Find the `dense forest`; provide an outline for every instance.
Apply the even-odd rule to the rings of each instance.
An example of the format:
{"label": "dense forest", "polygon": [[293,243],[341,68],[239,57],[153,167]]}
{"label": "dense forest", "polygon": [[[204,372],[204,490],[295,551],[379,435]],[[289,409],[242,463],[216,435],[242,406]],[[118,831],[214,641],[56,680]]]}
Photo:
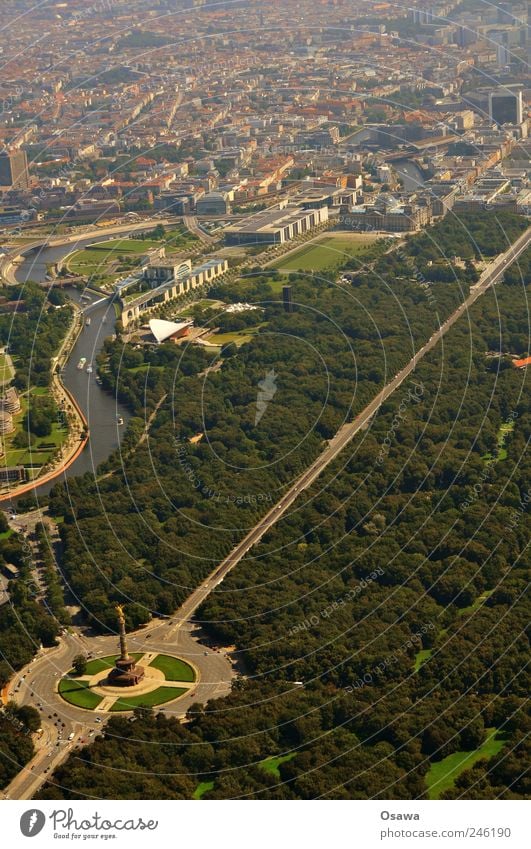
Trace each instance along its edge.
{"label": "dense forest", "polygon": [[[502,284],[476,304],[468,321],[460,322],[418,368],[413,381],[387,403],[370,428],[300,500],[226,580],[197,614],[217,641],[234,644],[247,672],[230,697],[190,711],[188,725],[140,710],[134,723],[112,718],[104,736],[63,765],[42,793],[44,799],[83,796],[186,798],[202,786],[205,798],[424,798],[432,766],[453,753],[477,750],[494,728],[503,747],[490,761],[480,760],[441,795],[447,798],[523,798],[531,791],[525,772],[528,635],[529,606],[524,597],[528,575],[529,457],[524,453],[531,433],[526,370],[495,368],[485,352],[508,345],[527,351],[529,330],[524,291]],[[122,768],[131,778],[123,787]],[[267,767],[274,755],[276,771]]]}
{"label": "dense forest", "polygon": [[[459,775],[440,795],[447,798],[523,798],[531,792],[524,765],[525,751],[529,606],[524,595],[528,578],[529,458],[525,453],[530,433],[528,374],[491,352],[529,353],[529,324],[525,289],[510,280],[484,295],[382,408],[369,426],[211,595],[197,615],[215,642],[234,646],[245,676],[236,680],[231,696],[190,710],[186,725],[162,714],[138,709],[133,722],[113,717],[95,743],[68,759],[41,793],[41,797],[187,798],[200,792],[202,798],[420,798],[438,792],[432,769],[454,753],[480,750],[495,733],[498,750]],[[244,291],[264,308],[261,331],[214,372],[204,352],[187,353],[165,346],[147,354],[110,342],[100,365],[107,384],[130,403],[136,414],[121,455],[111,458],[96,486],[90,475],[55,488],[49,501],[53,514],[64,516],[65,572],[98,627],[111,622],[111,603],[124,599],[136,625],[153,612],[170,613],[223,556],[311,460],[342,421],[352,418],[451,310],[466,282],[422,284],[410,268],[420,236],[408,240],[407,252],[380,257],[375,268],[345,288],[299,276],[293,282],[297,313],[283,314],[264,275]],[[261,421],[255,426],[257,386],[269,370],[277,372],[277,389]],[[145,418],[160,401],[147,444],[136,444]],[[238,282],[223,297],[242,297]],[[487,238],[479,221],[474,240]]]}
{"label": "dense forest", "polygon": [[[49,596],[44,605],[37,600],[38,588],[35,582],[31,550],[26,540],[9,529],[4,513],[0,513],[0,569],[7,563],[19,569],[19,577],[6,584],[10,602],[0,605],[0,689],[10,680],[14,671],[29,663],[41,645],[54,646],[60,626],[55,614],[60,614],[65,622],[65,611],[61,604],[63,593],[55,571],[45,559],[50,586]],[[15,366],[14,384],[21,393],[33,387],[45,387],[49,385],[51,374],[51,361],[67,331],[72,318],[71,309],[64,294],[58,290],[46,294],[36,284],[28,283],[23,286],[1,290],[0,295],[20,302],[17,312],[0,314],[0,346],[7,346]],[[2,709],[0,716],[0,787],[6,786],[33,754],[33,746],[23,721],[25,708],[16,709],[12,705],[9,711]],[[55,416],[55,407],[50,398],[35,399],[29,410],[25,426],[29,434],[46,435]],[[22,431],[19,435],[22,446],[28,442],[28,433]],[[49,557],[49,550],[42,546],[43,558]]]}
{"label": "dense forest", "polygon": [[[352,419],[412,355],[461,299],[458,283],[441,286],[431,300],[425,288],[405,280],[386,288],[372,275],[354,288],[302,277],[292,284],[298,311],[286,315],[268,283],[258,278],[246,296],[263,305],[260,331],[235,354],[229,349],[220,369],[208,370],[217,360],[200,349],[165,345],[151,351],[134,350],[118,341],[108,343],[99,364],[104,384],[132,408],[135,414],[119,452],[102,466],[99,480],[86,476],[55,487],[50,498],[51,515],[66,517],[61,529],[65,549],[64,568],[69,584],[98,628],[114,625],[114,603],[126,600],[130,624],[139,625],[156,613],[169,614],[183,601],[189,591],[226,555],[245,529],[251,527],[292,480],[305,469],[344,422]],[[269,372],[275,375],[274,400],[257,423],[256,417],[259,386]],[[146,419],[162,401],[149,430],[149,439],[138,444]],[[241,282],[224,288],[225,299],[240,299]],[[203,433],[200,442],[189,441]]]}
{"label": "dense forest", "polygon": [[26,283],[18,287],[0,290],[0,296],[4,296],[13,301],[18,300],[20,304],[19,309],[14,313],[0,314],[0,346],[9,346],[9,352],[14,360],[16,370],[14,383],[18,390],[24,391],[33,386],[46,387],[50,381],[51,359],[56,353],[72,319],[72,315],[67,296],[59,289],[53,289],[47,294],[37,284]]}

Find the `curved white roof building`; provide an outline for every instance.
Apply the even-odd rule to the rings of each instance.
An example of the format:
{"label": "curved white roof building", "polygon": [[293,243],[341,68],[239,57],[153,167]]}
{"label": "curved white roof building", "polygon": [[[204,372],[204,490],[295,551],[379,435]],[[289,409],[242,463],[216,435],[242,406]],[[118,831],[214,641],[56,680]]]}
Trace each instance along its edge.
{"label": "curved white roof building", "polygon": [[149,322],[149,327],[151,332],[158,343],[162,343],[176,334],[178,334],[191,325],[191,322],[182,322],[178,323],[159,319],[151,319]]}

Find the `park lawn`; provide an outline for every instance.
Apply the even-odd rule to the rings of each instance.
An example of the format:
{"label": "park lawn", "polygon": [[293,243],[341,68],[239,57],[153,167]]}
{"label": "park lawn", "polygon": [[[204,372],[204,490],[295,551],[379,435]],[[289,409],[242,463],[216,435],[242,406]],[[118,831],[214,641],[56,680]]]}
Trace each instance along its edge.
{"label": "park lawn", "polygon": [[184,228],[174,228],[166,231],[162,241],[172,248],[184,247],[190,244],[198,241],[198,237]]}
{"label": "park lawn", "polygon": [[283,288],[286,284],[286,280],[273,280],[271,279],[267,281],[271,289],[274,294],[281,294]]}
{"label": "park lawn", "polygon": [[260,766],[262,769],[280,779],[280,774],[279,767],[282,763],[290,761],[297,755],[293,752],[286,755],[280,756],[273,756],[260,762]]}
{"label": "park lawn", "polygon": [[490,452],[482,456],[482,459],[487,465],[493,462],[503,461],[507,459],[508,453],[505,445],[507,437],[514,430],[515,422],[512,421],[503,423],[500,427],[497,436],[497,450],[495,456]]}
{"label": "park lawn", "polygon": [[111,712],[126,711],[131,711],[138,707],[144,706],[147,707],[154,707],[172,701],[188,691],[184,688],[170,687],[162,686],[151,692],[141,695],[135,696],[128,698],[119,698],[110,708]]}
{"label": "park lawn", "polygon": [[[89,660],[84,675],[94,675],[106,669],[112,669],[119,656],[110,656]],[[136,653],[131,655],[137,663],[143,655],[143,653]],[[70,675],[76,674],[71,670]]]}
{"label": "park lawn", "polygon": [[208,792],[214,788],[215,783],[212,781],[204,781],[199,783],[193,795],[192,799],[200,799]]}
{"label": "park lawn", "polygon": [[500,752],[505,744],[503,736],[494,728],[486,729],[487,735],[485,742],[476,750],[468,752],[461,751],[452,754],[440,761],[432,764],[426,776],[426,782],[428,789],[428,797],[432,800],[438,799],[444,791],[451,788],[461,773],[470,768],[478,761],[482,759],[490,759]]}
{"label": "park lawn", "polygon": [[[13,417],[15,428],[14,432],[5,437],[5,464],[10,466],[21,465],[28,467],[30,477],[33,478],[38,475],[42,466],[51,461],[57,450],[66,441],[69,431],[56,421],[53,422],[51,435],[36,438],[32,446],[27,445],[21,448],[14,447],[13,442],[16,435],[21,432],[23,423],[26,418],[28,407],[28,395],[20,395],[21,411]],[[45,387],[33,387],[30,395],[41,396],[49,394],[49,389]]]}
{"label": "park lawn", "polygon": [[167,367],[163,366],[156,366],[149,364],[142,364],[142,365],[126,369],[128,372],[133,373],[149,372],[151,373],[162,372]]}
{"label": "park lawn", "polygon": [[189,664],[178,658],[160,654],[148,665],[162,672],[165,676],[166,680],[171,681],[195,682],[196,678],[195,672]]}
{"label": "park lawn", "polygon": [[415,657],[414,672],[416,672],[420,669],[421,665],[425,662],[431,657],[433,649],[426,649],[418,652]]}
{"label": "park lawn", "polygon": [[59,693],[65,701],[78,707],[93,710],[101,703],[102,697],[94,693],[89,689],[89,682],[72,680],[64,677],[59,683]]}
{"label": "park lawn", "polygon": [[135,262],[141,255],[146,253],[152,248],[160,246],[159,242],[152,240],[117,239],[91,245],[86,248],[73,253],[66,261],[68,269],[75,274],[90,276],[97,274],[104,274],[111,263],[117,262],[119,257],[123,255],[128,256],[133,268]]}
{"label": "park lawn", "polygon": [[458,610],[458,615],[461,616],[471,613],[473,613],[480,608],[489,597],[492,594],[493,590],[485,592],[481,595],[475,599],[473,603],[467,607]]}
{"label": "park lawn", "polygon": [[220,309],[227,305],[224,302],[217,299],[200,299],[202,300],[195,301],[178,313],[179,317],[189,317],[193,313],[196,308],[206,309],[211,308],[218,308]]}
{"label": "park lawn", "polygon": [[297,271],[301,269],[305,271],[321,271],[328,268],[339,268],[354,256],[360,256],[368,252],[372,244],[378,238],[368,239],[364,237],[360,238],[358,233],[351,236],[339,237],[328,237],[313,243],[304,246],[298,251],[284,258],[280,257],[273,267],[285,271]]}
{"label": "park lawn", "polygon": [[110,239],[112,240],[91,244],[86,250],[93,252],[109,252],[113,254],[132,253],[141,255],[151,249],[160,246],[160,242],[152,239]]}
{"label": "park lawn", "polygon": [[209,342],[213,345],[224,345],[234,342],[238,347],[250,341],[259,331],[262,327],[266,326],[266,322],[253,327],[249,327],[239,331],[224,333],[218,333],[204,337],[208,343]]}

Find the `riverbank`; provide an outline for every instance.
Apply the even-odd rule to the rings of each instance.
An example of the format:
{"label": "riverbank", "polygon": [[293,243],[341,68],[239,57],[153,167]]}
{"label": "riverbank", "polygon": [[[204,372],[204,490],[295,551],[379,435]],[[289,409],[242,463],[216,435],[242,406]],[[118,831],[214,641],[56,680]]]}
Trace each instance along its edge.
{"label": "riverbank", "polygon": [[74,312],[73,320],[56,357],[52,359],[51,393],[59,409],[64,409],[67,414],[69,429],[68,438],[61,448],[60,453],[52,469],[35,479],[10,488],[0,493],[0,504],[22,496],[34,490],[44,484],[54,480],[70,468],[85,448],[89,439],[89,433],[88,422],[76,399],[62,381],[59,373],[67,361],[83,328],[83,321],[82,312],[76,303],[72,303]]}

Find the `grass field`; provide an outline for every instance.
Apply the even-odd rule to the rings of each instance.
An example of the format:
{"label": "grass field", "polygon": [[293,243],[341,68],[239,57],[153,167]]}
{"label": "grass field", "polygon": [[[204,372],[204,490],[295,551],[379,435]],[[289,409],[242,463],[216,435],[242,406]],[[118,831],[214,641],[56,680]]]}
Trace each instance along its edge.
{"label": "grass field", "polygon": [[261,328],[265,326],[265,322],[254,327],[245,328],[244,330],[225,333],[218,333],[204,337],[205,339],[213,345],[224,345],[234,342],[238,347],[250,341],[258,333]]}
{"label": "grass field", "polygon": [[121,238],[117,239],[111,239],[107,241],[95,243],[89,246],[86,250],[91,253],[110,253],[114,255],[119,254],[133,253],[139,255],[146,253],[151,249],[159,245],[158,241],[151,239],[128,239]]}
{"label": "grass field", "polygon": [[295,752],[286,755],[268,758],[260,763],[260,767],[267,772],[274,775],[275,777],[280,779],[279,767],[282,763],[290,761],[296,756]]}
{"label": "grass field", "polygon": [[353,234],[334,237],[326,237],[318,241],[304,246],[298,251],[284,258],[279,258],[273,267],[283,271],[308,271],[312,270],[316,272],[329,268],[336,269],[343,265],[352,257],[362,257],[377,239],[376,235],[368,238],[366,234]]}
{"label": "grass field", "polygon": [[160,654],[149,665],[160,671],[164,674],[167,681],[173,681],[194,682],[196,679],[196,675],[192,667],[187,663],[177,658]]}
{"label": "grass field", "polygon": [[163,686],[151,692],[128,698],[119,698],[111,707],[111,712],[126,711],[131,711],[140,706],[153,707],[169,702],[177,698],[187,691],[186,689],[174,687],[163,687]]}
{"label": "grass field", "polygon": [[[183,228],[174,228],[167,231],[161,240],[150,239],[120,238],[95,243],[72,254],[66,261],[69,271],[73,274],[92,277],[97,275],[101,283],[101,278],[109,276],[111,280],[120,274],[127,273],[127,270],[133,270],[139,258],[150,250],[164,246],[171,252],[185,248],[196,241],[196,237],[189,233]],[[125,257],[123,265],[119,262],[119,257]]]}
{"label": "grass field", "polygon": [[419,670],[420,666],[430,658],[432,654],[432,649],[426,649],[418,652],[415,657],[414,670],[416,672]]}
{"label": "grass field", "polygon": [[204,782],[200,782],[193,794],[193,799],[200,799],[208,792],[214,788],[214,781],[205,781]]}
{"label": "grass field", "polygon": [[78,707],[93,710],[100,704],[103,698],[89,690],[89,684],[83,681],[79,681],[63,678],[59,684],[59,692],[63,699],[69,703]]}
{"label": "grass field", "polygon": [[492,590],[485,592],[475,599],[473,603],[467,607],[459,609],[458,614],[460,616],[467,615],[473,613],[481,607],[493,592]]}
{"label": "grass field", "polygon": [[[108,656],[106,657],[89,660],[87,664],[85,675],[94,675],[104,670],[113,668],[116,660],[119,656]],[[143,655],[143,653],[136,653],[131,655],[137,663]],[[75,674],[72,669],[71,674]]]}
{"label": "grass field", "polygon": [[[29,400],[27,395],[20,395],[21,412],[14,416],[15,431],[4,438],[5,446],[5,465],[22,465],[33,468],[28,469],[28,474],[30,478],[34,477],[39,474],[41,467],[52,459],[57,450],[66,440],[68,436],[68,430],[57,423],[53,422],[51,434],[45,437],[36,437],[32,446],[26,445],[20,449],[13,445],[14,438],[22,429],[22,425],[27,414]],[[45,387],[38,387],[31,390],[31,395],[37,396],[46,394],[50,391]]]}
{"label": "grass field", "polygon": [[193,314],[194,310],[197,308],[205,309],[216,308],[220,309],[225,306],[225,302],[215,299],[201,299],[192,303],[183,310],[179,312],[179,317],[188,317]]}
{"label": "grass field", "polygon": [[507,460],[507,450],[505,446],[506,440],[510,433],[514,430],[515,422],[511,421],[502,424],[498,432],[497,439],[497,451],[495,455],[490,453],[483,455],[482,460],[488,464],[493,462]]}
{"label": "grass field", "polygon": [[486,729],[487,735],[485,742],[479,749],[469,752],[462,751],[454,753],[440,761],[432,764],[426,776],[429,798],[433,800],[438,799],[443,792],[452,787],[460,774],[473,766],[473,764],[482,759],[489,759],[495,756],[502,748],[505,742],[502,735],[494,728]]}
{"label": "grass field", "polygon": [[[122,239],[120,240],[112,240],[95,244],[72,254],[66,261],[67,267],[71,273],[90,277],[96,275],[105,275],[115,270],[117,274],[124,270],[119,263],[119,257],[127,257],[126,265],[132,269],[141,255],[146,254],[152,247],[156,247],[160,244],[152,240],[134,240]],[[121,271],[114,267],[120,265]]]}

